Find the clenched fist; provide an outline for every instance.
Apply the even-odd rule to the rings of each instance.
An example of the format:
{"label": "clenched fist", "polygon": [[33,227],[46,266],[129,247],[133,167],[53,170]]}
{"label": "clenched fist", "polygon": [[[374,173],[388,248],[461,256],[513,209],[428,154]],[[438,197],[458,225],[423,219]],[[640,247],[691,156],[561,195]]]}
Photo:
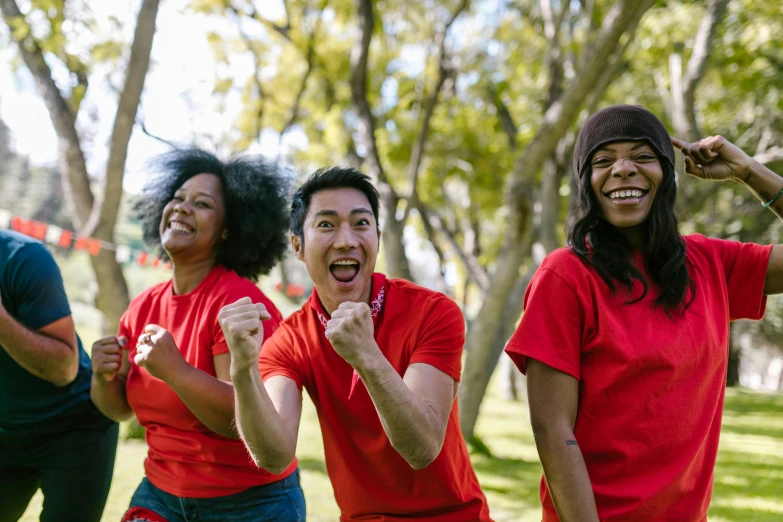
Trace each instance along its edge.
{"label": "clenched fist", "polygon": [[227,342],[231,356],[231,363],[232,369],[244,368],[257,366],[260,349],[264,336],[262,321],[271,319],[271,316],[262,303],[253,303],[249,297],[244,297],[232,304],[223,307],[218,314],[218,320]]}
{"label": "clenched fist", "polygon": [[339,305],[338,309],[333,312],[330,319],[327,323],[325,334],[337,353],[351,365],[355,368],[368,358],[377,355],[380,350],[374,340],[374,326],[369,306],[365,303],[344,302]]}
{"label": "clenched fist", "polygon": [[115,337],[114,336],[104,338],[95,342],[92,347],[91,356],[91,361],[93,374],[97,380],[104,383],[112,381],[121,367],[122,359],[125,355],[123,352],[124,348],[127,343],[127,339],[123,336]]}
{"label": "clenched fist", "polygon": [[170,333],[159,325],[150,324],[145,327],[144,333],[138,337],[137,350],[134,361],[137,365],[144,368],[153,376],[167,382],[170,376],[175,375],[183,366],[188,364],[183,357]]}

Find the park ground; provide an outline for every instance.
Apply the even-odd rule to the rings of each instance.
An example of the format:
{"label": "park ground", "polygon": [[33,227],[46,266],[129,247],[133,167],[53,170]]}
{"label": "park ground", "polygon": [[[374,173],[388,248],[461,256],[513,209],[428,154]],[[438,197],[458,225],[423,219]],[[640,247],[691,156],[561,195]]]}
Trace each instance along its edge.
{"label": "park ground", "polygon": [[[783,394],[764,394],[741,389],[729,389],[727,393],[711,508],[709,514],[710,522],[780,522],[783,518]],[[540,521],[538,489],[542,470],[537,455],[525,404],[501,399],[496,382],[492,382],[476,431],[493,455],[472,454],[472,462],[489,503],[493,518],[498,522]],[[312,403],[306,397],[297,451],[307,505],[308,522],[334,522],[339,515],[325,468],[320,430]],[[117,522],[127,507],[129,499],[142,478],[146,446],[143,441],[122,439],[119,444],[113,482],[103,519],[107,522]],[[79,303],[89,302],[90,276],[82,258],[63,259],[58,256],[79,332],[87,350],[99,336],[100,317],[93,308]],[[137,268],[130,270],[128,279],[132,295],[167,276],[164,272]],[[31,522],[38,520],[43,498],[38,492],[20,521]],[[293,310],[283,309],[285,316]]]}

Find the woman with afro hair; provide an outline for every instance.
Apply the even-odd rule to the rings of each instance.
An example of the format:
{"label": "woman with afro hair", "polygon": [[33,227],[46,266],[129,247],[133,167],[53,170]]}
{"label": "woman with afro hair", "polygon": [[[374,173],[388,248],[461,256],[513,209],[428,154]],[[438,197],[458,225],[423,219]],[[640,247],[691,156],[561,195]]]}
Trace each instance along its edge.
{"label": "woman with afro hair", "polygon": [[783,179],[719,135],[690,144],[671,138],[660,120],[641,106],[615,105],[597,112],[586,121],[575,143],[574,168],[579,190],[568,235],[569,246],[552,252],[542,263],[526,291],[524,318],[505,349],[527,378],[530,417],[544,473],[540,489],[544,521],[688,521],[707,521],[725,392],[730,320],[762,318],[767,295],[783,293],[783,245],[765,245],[679,234],[675,210],[674,144],[685,156],[685,171],[700,179],[739,182],[755,194],[764,206],[783,219]]}
{"label": "woman with afro hair", "polygon": [[234,427],[234,394],[230,379],[230,354],[217,318],[220,308],[241,298],[257,304],[264,320],[264,336],[271,335],[282,318],[278,310],[253,282],[270,271],[283,255],[287,245],[288,217],[287,212],[288,178],[281,168],[258,157],[245,157],[223,162],[210,153],[195,149],[169,151],[152,162],[159,175],[149,181],[135,207],[147,243],[158,248],[160,258],[172,262],[172,280],[151,287],[132,300],[120,323],[118,335],[97,341],[92,348],[93,379],[90,396],[104,415],[119,422],[135,415],[145,429],[148,448],[144,478],[134,494],[123,521],[295,521],[304,520],[305,508],[296,461],[278,476],[254,466]]}

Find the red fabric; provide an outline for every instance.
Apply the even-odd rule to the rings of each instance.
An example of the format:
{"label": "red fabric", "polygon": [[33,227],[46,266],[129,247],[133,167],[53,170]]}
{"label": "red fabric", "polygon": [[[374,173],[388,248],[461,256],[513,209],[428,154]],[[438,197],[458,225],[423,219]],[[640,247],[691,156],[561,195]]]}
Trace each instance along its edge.
{"label": "red fabric", "polygon": [[[351,399],[347,399],[352,385],[354,369],[335,352],[326,338],[316,310],[322,310],[315,287],[310,301],[286,320],[262,348],[258,366],[264,379],[279,375],[292,379],[301,388],[306,388],[316,407],[323,435],[327,469],[341,513],[341,521],[372,520],[376,521],[417,520],[452,522],[490,521],[486,502],[470,463],[466,447],[460,431],[456,400],[450,414],[443,449],[433,463],[419,471],[413,470],[391,445],[384,431],[366,387],[357,386]],[[402,280],[388,279],[380,274],[374,274],[371,295],[377,296],[381,287],[385,288],[385,300],[376,322],[375,339],[385,356],[400,375],[413,363],[427,363],[459,381],[465,332],[464,321],[459,307],[445,296]]]}
{"label": "red fabric", "polygon": [[169,386],[133,363],[137,340],[148,323],[157,324],[169,331],[188,363],[211,375],[215,375],[213,357],[229,351],[217,318],[219,310],[224,306],[246,296],[265,305],[273,319],[264,322],[265,337],[270,336],[281,320],[281,315],[275,306],[252,282],[221,266],[216,266],[195,290],[186,295],[173,295],[172,281],[151,287],[133,300],[121,320],[119,334],[127,337],[131,367],[126,384],[127,398],[139,421],[146,429],[146,438],[149,450],[145,465],[146,477],[159,489],[178,497],[207,498],[235,494],[252,487],[281,480],[296,469],[296,461],[280,476],[255,468],[241,440],[227,439],[211,431],[197,419]]}
{"label": "red fabric", "polygon": [[151,522],[168,522],[164,517],[148,509],[139,507],[130,507],[125,513],[120,522],[134,522],[138,521]]}
{"label": "red fabric", "polygon": [[[660,292],[653,287],[643,301],[627,305],[627,292],[612,293],[603,280],[568,249],[559,249],[546,258],[526,290],[524,318],[505,349],[524,373],[528,356],[579,379],[579,406],[574,432],[585,459],[601,521],[705,520],[710,500],[725,391],[730,319],[761,319],[766,303],[763,290],[771,247],[712,239],[696,234],[685,238],[690,274],[695,284],[695,300],[683,318],[672,321],[653,302]],[[545,522],[559,521],[543,477],[541,495]],[[641,285],[635,285],[632,295],[641,296]]]}

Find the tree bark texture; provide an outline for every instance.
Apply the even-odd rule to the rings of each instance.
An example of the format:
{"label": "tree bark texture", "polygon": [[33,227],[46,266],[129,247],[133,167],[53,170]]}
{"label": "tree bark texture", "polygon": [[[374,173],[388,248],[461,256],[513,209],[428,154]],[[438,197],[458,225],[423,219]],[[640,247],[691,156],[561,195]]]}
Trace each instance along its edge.
{"label": "tree bark texture", "polygon": [[475,425],[486,388],[498,357],[493,351],[495,334],[501,327],[503,313],[515,284],[519,278],[519,269],[531,247],[532,186],[546,159],[552,155],[559,141],[566,133],[614,55],[624,47],[619,45],[621,35],[634,29],[644,13],[652,6],[652,0],[625,0],[615,3],[606,16],[597,39],[586,55],[583,68],[564,92],[546,111],[543,123],[536,136],[517,158],[506,192],[505,204],[508,211],[508,227],[482,307],[469,332],[466,342],[467,357],[459,397],[461,427],[466,440],[473,439]]}

